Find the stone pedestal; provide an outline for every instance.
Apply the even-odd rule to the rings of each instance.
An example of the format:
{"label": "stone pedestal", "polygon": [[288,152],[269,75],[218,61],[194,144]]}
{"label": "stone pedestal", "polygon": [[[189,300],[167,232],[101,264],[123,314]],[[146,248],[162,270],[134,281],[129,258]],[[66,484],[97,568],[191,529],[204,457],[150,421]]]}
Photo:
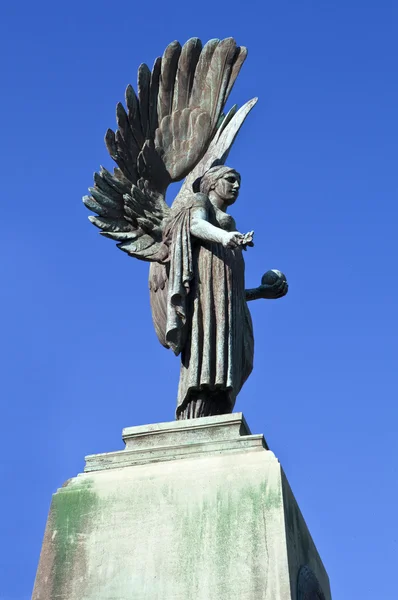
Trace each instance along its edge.
{"label": "stone pedestal", "polygon": [[54,495],[48,520],[32,600],[324,600],[331,600],[328,577],[278,461],[268,448],[262,435],[251,435],[242,414],[236,414],[128,428],[123,431],[124,451],[88,456],[84,473],[68,481]]}

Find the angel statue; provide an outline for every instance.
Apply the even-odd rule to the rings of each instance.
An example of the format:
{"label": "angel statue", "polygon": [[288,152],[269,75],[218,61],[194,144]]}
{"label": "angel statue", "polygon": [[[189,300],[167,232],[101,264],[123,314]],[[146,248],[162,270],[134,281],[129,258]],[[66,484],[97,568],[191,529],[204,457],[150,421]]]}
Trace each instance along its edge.
{"label": "angel statue", "polygon": [[[241,126],[258,99],[252,99],[237,111],[236,105],[225,115],[223,109],[247,54],[246,48],[237,46],[233,38],[209,40],[203,47],[200,39],[192,38],[183,45],[173,41],[155,62],[152,71],[143,63],[138,69],[138,96],[130,85],[126,89],[126,110],[120,102],[116,107],[118,131],[108,130],[105,137],[106,146],[117,166],[112,174],[104,168],[94,175],[94,186],[83,200],[86,207],[97,215],[88,218],[107,237],[118,242],[118,247],[131,256],[150,262],[149,277],[150,298],[154,327],[160,343],[182,357],[176,415],[177,419],[186,419],[232,412],[237,395],[252,369],[254,346],[252,324],[247,301],[262,298],[278,299],[288,292],[286,277],[278,271],[267,271],[258,288],[245,291],[243,250],[253,245],[253,232],[243,234],[238,231],[234,220],[227,212],[237,199],[241,182],[239,172],[224,165],[230,149]],[[167,186],[185,179],[180,190],[170,207],[165,200]]]}

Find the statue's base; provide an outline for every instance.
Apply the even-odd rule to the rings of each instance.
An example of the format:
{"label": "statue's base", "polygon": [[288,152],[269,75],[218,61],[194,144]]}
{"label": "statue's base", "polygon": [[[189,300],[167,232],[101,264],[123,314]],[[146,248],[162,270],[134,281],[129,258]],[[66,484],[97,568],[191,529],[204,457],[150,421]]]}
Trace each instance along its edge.
{"label": "statue's base", "polygon": [[126,450],[87,457],[85,472],[70,480],[54,495],[46,530],[32,600],[192,600],[286,600],[331,598],[328,577],[278,461],[267,446],[262,435],[251,435],[242,414],[227,415],[129,428],[123,431]]}

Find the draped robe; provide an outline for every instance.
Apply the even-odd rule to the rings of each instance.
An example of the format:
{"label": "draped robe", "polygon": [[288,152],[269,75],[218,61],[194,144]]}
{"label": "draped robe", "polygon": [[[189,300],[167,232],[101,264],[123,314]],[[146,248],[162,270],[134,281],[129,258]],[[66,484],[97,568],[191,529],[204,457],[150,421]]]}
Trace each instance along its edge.
{"label": "draped robe", "polygon": [[245,297],[244,264],[241,248],[224,248],[221,243],[200,240],[192,235],[190,229],[192,214],[195,208],[205,208],[208,222],[227,231],[235,231],[236,227],[233,218],[212,205],[207,196],[199,193],[193,194],[190,201],[181,206],[173,207],[173,213],[165,230],[164,238],[169,246],[169,262],[166,266],[152,262],[150,272],[150,288],[152,315],[157,335],[163,345],[173,350],[176,355],[181,354],[181,365],[177,404],[177,415],[188,403],[192,392],[204,390],[225,390],[230,410],[234,407],[236,397],[252,369],[254,344],[251,318]]}

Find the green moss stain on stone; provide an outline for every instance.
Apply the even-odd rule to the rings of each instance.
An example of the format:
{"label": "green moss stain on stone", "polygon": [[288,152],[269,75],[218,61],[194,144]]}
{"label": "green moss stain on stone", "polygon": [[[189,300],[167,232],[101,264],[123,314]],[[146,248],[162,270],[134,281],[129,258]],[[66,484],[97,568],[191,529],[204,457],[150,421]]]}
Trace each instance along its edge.
{"label": "green moss stain on stone", "polygon": [[230,492],[219,489],[216,495],[216,502],[214,508],[214,518],[215,534],[216,554],[215,561],[219,579],[219,581],[224,581],[226,570],[226,565],[231,549],[230,545],[233,543],[233,538],[237,525],[238,514],[237,513],[238,503]]}
{"label": "green moss stain on stone", "polygon": [[272,489],[268,490],[268,491],[265,504],[266,508],[271,510],[273,509],[277,510],[281,508],[283,500],[282,499],[282,493],[281,489],[277,488],[279,489]]}
{"label": "green moss stain on stone", "polygon": [[87,478],[62,488],[54,495],[51,513],[53,528],[54,567],[52,580],[54,597],[58,595],[67,598],[67,587],[73,573],[75,563],[79,561],[79,570],[84,567],[85,559],[83,550],[84,546],[83,541],[90,528],[89,523],[98,504],[97,495],[91,490],[92,482]]}
{"label": "green moss stain on stone", "polygon": [[196,564],[198,555],[210,554],[213,558],[214,569],[216,574],[215,579],[221,589],[228,584],[229,568],[236,554],[236,544],[241,538],[241,530],[243,526],[247,539],[245,550],[249,553],[238,558],[250,564],[253,571],[257,571],[264,560],[262,549],[264,545],[264,521],[267,512],[280,509],[282,505],[282,491],[278,485],[274,490],[269,482],[259,480],[258,484],[237,482],[236,487],[218,485],[212,494],[206,494],[198,503],[193,499],[192,504],[188,505],[181,515],[180,555],[184,557],[181,572],[189,574],[190,584],[187,590],[187,599],[196,598],[201,583],[198,577],[200,573]]}

